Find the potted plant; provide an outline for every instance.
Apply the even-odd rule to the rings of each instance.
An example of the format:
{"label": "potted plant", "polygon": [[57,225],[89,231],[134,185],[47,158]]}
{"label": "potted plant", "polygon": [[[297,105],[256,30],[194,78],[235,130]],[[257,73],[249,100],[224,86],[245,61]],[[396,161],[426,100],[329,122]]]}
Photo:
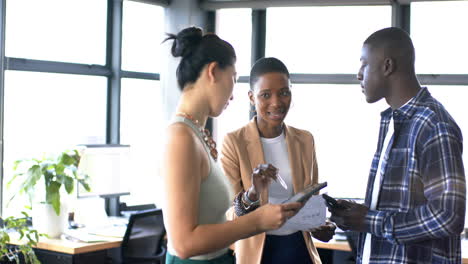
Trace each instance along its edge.
{"label": "potted plant", "polygon": [[66,151],[59,154],[58,157],[47,157],[40,159],[25,159],[15,161],[13,169],[14,173],[13,177],[8,183],[7,187],[15,180],[22,179],[18,194],[27,194],[32,208],[33,225],[39,232],[44,233],[51,237],[58,237],[63,231],[67,223],[67,212],[66,204],[61,199],[61,193],[64,189],[69,195],[73,192],[75,185],[80,184],[88,191],[91,191],[88,183],[89,177],[78,172],[78,168],[80,157],[78,150]]}
{"label": "potted plant", "polygon": [[[0,263],[14,263],[18,264],[22,263],[31,264],[40,264],[40,261],[38,260],[32,247],[38,243],[40,236],[46,236],[40,233],[36,230],[30,228],[27,224],[27,219],[29,216],[23,211],[24,218],[19,218],[9,217],[5,219],[0,219]],[[19,234],[19,240],[26,242],[20,245],[14,246],[9,245],[10,241],[10,235],[14,233]]]}

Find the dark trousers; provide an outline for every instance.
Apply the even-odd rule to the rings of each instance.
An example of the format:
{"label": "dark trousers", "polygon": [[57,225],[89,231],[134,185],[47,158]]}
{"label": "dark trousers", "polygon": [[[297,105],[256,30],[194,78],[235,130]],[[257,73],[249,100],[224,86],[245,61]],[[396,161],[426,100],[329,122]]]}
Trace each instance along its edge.
{"label": "dark trousers", "polygon": [[312,264],[311,258],[304,240],[302,232],[297,232],[290,235],[283,236],[271,235],[267,235],[265,241],[261,264],[282,264],[286,263],[303,264]]}

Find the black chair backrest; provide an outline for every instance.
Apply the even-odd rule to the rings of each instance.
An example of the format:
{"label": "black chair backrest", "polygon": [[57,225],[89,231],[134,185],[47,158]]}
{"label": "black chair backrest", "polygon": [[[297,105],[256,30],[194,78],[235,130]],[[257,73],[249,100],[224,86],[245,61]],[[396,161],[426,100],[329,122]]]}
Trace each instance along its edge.
{"label": "black chair backrest", "polygon": [[163,220],[162,209],[151,209],[138,212],[131,215],[130,216],[126,231],[121,246],[121,251],[122,259],[130,257],[148,257],[157,254],[162,250],[164,239],[166,232]]}
{"label": "black chair backrest", "polygon": [[144,204],[127,206],[127,205],[125,202],[121,202],[119,208],[120,206],[120,213],[127,211],[133,212],[138,211],[148,210],[151,209],[156,209],[156,205],[154,204]]}

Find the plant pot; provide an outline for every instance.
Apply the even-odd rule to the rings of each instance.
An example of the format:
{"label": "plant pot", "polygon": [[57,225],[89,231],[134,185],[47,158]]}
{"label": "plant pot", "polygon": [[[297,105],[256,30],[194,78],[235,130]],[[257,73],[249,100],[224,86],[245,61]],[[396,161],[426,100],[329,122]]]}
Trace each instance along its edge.
{"label": "plant pot", "polygon": [[58,238],[64,231],[68,226],[68,213],[67,206],[63,203],[61,204],[60,209],[60,215],[57,215],[53,208],[51,204],[41,203],[37,203],[33,205],[32,212],[32,220],[33,228],[39,232],[46,234],[51,238]]}

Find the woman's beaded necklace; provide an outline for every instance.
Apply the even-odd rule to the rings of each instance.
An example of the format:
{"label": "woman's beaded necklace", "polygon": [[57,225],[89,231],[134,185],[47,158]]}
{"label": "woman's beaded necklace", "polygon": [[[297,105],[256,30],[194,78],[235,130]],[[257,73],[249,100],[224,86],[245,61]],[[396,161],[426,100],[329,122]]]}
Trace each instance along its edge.
{"label": "woman's beaded necklace", "polygon": [[203,140],[210,150],[210,154],[216,162],[218,155],[218,153],[216,149],[216,143],[211,136],[209,131],[207,129],[200,126],[200,122],[191,115],[183,112],[177,112],[176,115],[188,119],[197,126],[202,135]]}

